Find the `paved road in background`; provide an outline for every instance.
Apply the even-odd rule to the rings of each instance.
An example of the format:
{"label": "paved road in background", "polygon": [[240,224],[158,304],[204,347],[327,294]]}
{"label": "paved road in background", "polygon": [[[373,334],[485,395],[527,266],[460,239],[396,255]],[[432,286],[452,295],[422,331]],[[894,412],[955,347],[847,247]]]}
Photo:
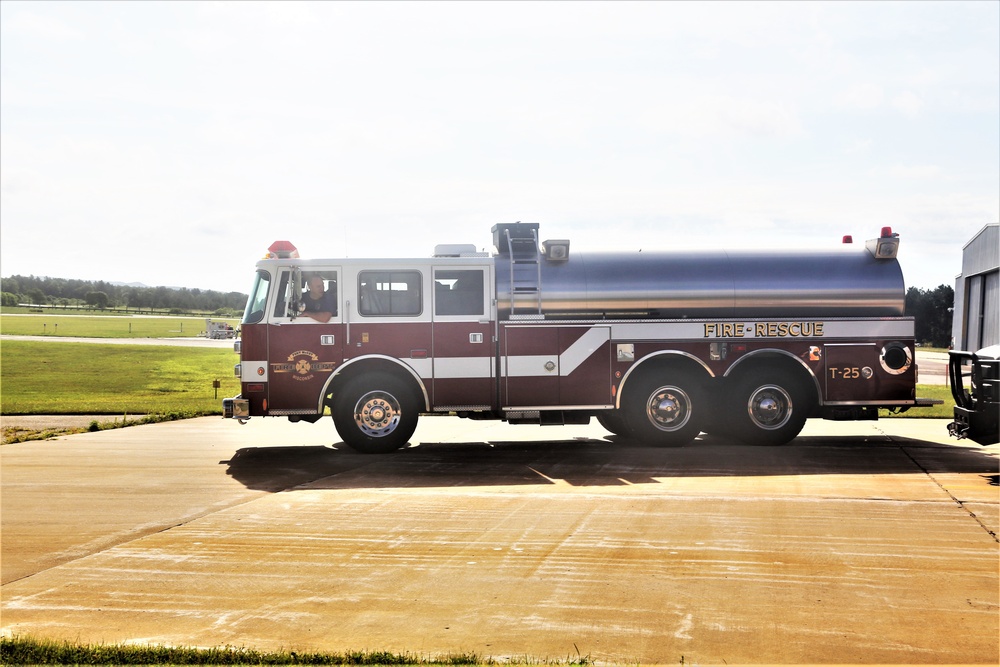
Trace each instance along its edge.
{"label": "paved road in background", "polygon": [[948,384],[948,362],[949,356],[947,352],[934,352],[917,350],[916,355],[918,370],[918,383],[943,385]]}
{"label": "paved road in background", "polygon": [[4,341],[30,341],[35,342],[109,344],[136,345],[163,345],[172,346],[233,348],[234,339],[211,339],[204,337],[126,338],[107,338],[77,337],[46,335],[39,336],[21,335],[0,335],[0,345]]}
{"label": "paved road in background", "polygon": [[620,442],[597,426],[520,427],[443,417],[422,419],[410,448],[385,456],[359,456],[339,444],[329,419],[312,425],[257,418],[245,426],[211,417],[2,446],[2,632],[84,641],[336,651],[387,650],[429,655],[466,651],[494,657],[577,658],[624,663],[869,663],[995,663],[998,657],[998,534],[1000,527],[997,445],[987,448],[948,440],[944,420],[892,419],[869,424],[810,421],[802,435],[787,447],[747,447],[710,437],[683,448],[656,449]]}

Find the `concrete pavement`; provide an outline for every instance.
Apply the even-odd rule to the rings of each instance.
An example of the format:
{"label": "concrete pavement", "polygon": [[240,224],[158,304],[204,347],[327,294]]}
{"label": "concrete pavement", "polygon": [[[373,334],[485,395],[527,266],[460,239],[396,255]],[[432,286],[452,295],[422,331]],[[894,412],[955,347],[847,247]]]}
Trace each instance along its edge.
{"label": "concrete pavement", "polygon": [[257,418],[245,426],[213,417],[2,446],[2,632],[94,642],[138,642],[308,650],[393,650],[432,655],[461,651],[496,657],[568,658],[579,654],[604,662],[685,663],[987,663],[998,661],[998,542],[1000,523],[997,448],[948,441],[944,420],[893,419],[872,423],[810,422],[795,443],[785,447],[747,447],[707,437],[688,447],[658,450],[618,441],[597,426],[521,427],[446,418],[423,418],[410,448],[381,458],[357,455],[339,445],[329,419],[313,425]]}

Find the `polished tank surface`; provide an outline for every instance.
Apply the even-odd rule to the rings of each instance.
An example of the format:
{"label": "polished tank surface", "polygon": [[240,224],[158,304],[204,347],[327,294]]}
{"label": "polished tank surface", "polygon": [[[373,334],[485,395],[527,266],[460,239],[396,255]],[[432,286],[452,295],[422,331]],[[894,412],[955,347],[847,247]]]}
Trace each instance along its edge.
{"label": "polished tank surface", "polygon": [[[707,251],[608,253],[571,253],[566,261],[552,261],[539,254],[536,263],[497,258],[497,294],[500,313],[510,315],[512,295],[515,314],[540,314],[557,317],[644,317],[657,318],[898,316],[904,312],[905,288],[897,259],[877,259],[864,247],[845,247],[824,251]],[[526,285],[524,277],[534,274],[536,286]],[[512,290],[511,275],[517,280]]]}

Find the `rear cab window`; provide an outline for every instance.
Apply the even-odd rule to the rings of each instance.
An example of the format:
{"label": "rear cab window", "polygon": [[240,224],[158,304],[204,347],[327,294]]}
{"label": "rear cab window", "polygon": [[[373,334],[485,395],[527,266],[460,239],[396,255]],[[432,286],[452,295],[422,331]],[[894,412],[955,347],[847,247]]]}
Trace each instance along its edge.
{"label": "rear cab window", "polygon": [[368,317],[384,317],[419,316],[423,311],[422,278],[420,271],[410,270],[394,271],[390,270],[360,271],[358,278],[359,314]]}

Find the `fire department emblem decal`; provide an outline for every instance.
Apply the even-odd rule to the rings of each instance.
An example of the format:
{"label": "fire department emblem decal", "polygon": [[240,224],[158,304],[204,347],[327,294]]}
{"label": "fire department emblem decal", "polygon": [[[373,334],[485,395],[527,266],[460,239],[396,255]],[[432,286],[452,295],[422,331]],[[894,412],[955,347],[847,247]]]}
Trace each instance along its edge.
{"label": "fire department emblem decal", "polygon": [[314,378],[316,372],[331,372],[335,366],[335,362],[321,362],[316,354],[307,350],[297,350],[289,355],[285,363],[272,364],[272,373],[292,373],[292,379],[299,381],[307,381]]}

